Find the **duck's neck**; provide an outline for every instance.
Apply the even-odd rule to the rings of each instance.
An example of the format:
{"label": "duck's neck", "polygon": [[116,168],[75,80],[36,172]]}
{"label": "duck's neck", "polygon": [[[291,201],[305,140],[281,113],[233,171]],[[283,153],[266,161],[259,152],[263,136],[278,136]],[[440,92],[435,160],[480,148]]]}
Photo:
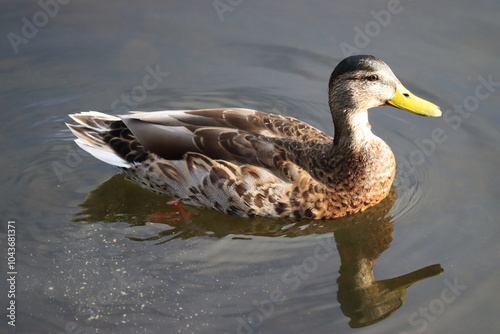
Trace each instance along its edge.
{"label": "duck's neck", "polygon": [[[395,171],[395,160],[392,151],[384,141],[372,133],[368,119],[367,112],[355,112],[351,111],[344,114],[332,113],[335,124],[334,144],[328,165],[330,174],[326,176],[326,182],[338,192],[342,189],[348,197],[355,201],[364,201],[364,203],[377,202],[386,196],[390,190]],[[365,205],[359,203],[355,205]]]}
{"label": "duck's neck", "polygon": [[334,146],[337,148],[342,148],[343,151],[349,150],[350,151],[357,151],[375,139],[379,139],[372,133],[368,118],[368,114],[366,111],[360,112],[346,110],[342,112],[332,113],[332,117],[334,122],[335,131],[334,136]]}

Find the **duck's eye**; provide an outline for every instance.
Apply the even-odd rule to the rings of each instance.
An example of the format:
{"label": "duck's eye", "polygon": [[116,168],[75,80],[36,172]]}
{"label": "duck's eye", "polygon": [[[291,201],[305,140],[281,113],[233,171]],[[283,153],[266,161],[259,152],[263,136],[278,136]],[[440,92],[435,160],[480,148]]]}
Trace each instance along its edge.
{"label": "duck's eye", "polygon": [[366,78],[370,81],[375,81],[379,80],[379,78],[377,74],[373,74],[369,76]]}

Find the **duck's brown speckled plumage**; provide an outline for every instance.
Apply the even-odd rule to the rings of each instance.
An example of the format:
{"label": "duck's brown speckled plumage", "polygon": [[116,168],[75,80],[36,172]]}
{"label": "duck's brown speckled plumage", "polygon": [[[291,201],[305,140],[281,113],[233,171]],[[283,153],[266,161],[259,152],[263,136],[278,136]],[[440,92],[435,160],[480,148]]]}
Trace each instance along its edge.
{"label": "duck's brown speckled plumage", "polygon": [[[336,218],[361,211],[380,202],[389,192],[395,174],[395,160],[390,148],[370,131],[366,110],[371,107],[384,104],[393,97],[399,82],[386,65],[375,57],[359,56],[364,58],[345,60],[334,70],[330,83],[330,104],[336,135],[335,139],[298,119],[246,109],[232,108],[138,113],[117,117],[95,112],[70,115],[81,125],[68,125],[78,138],[77,143],[99,159],[120,167],[129,178],[156,192],[168,194],[187,204],[210,208],[240,216],[260,216],[320,219]],[[363,79],[375,72],[387,88],[375,93],[370,91],[369,81]],[[358,78],[362,84],[345,88],[345,84]],[[360,91],[364,96],[355,93]]]}

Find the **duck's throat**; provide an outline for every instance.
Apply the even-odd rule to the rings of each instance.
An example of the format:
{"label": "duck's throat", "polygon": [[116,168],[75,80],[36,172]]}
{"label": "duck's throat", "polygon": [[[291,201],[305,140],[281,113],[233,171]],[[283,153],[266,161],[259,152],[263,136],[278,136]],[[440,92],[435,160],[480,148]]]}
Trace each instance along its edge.
{"label": "duck's throat", "polygon": [[367,112],[356,112],[346,111],[342,114],[338,115],[333,115],[332,114],[335,128],[334,139],[334,144],[337,149],[339,148],[345,150],[351,150],[355,151],[370,143],[371,141],[379,139],[372,133],[370,124],[369,124]]}

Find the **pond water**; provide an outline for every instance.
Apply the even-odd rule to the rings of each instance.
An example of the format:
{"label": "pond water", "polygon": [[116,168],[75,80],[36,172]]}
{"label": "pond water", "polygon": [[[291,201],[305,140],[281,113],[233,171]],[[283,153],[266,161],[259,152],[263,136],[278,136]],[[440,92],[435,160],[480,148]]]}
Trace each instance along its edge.
{"label": "pond water", "polygon": [[[338,3],[324,0],[258,1],[238,0],[202,1],[144,1],[136,4],[113,1],[10,1],[1,4],[0,97],[2,122],[1,239],[4,276],[15,269],[15,298],[5,298],[12,285],[3,278],[0,291],[3,312],[15,300],[15,328],[4,314],[0,324],[1,332],[36,333],[492,333],[499,332],[500,230],[499,148],[500,30],[499,1],[382,1]],[[377,108],[370,112],[371,129],[389,144],[397,157],[398,172],[392,193],[385,201],[364,213],[334,221],[316,222],[263,219],[242,219],[200,209],[174,210],[166,204],[168,198],[152,194],[125,180],[116,169],[97,160],[77,148],[66,125],[72,112],[95,110],[117,114],[133,110],[190,109],[229,106],[250,108],[297,117],[333,135],[333,128],[327,107],[327,82],[334,65],[351,52],[375,55],[386,61],[408,89],[442,107],[443,118],[425,118],[391,108]],[[16,230],[15,268],[7,269],[8,219]]]}

